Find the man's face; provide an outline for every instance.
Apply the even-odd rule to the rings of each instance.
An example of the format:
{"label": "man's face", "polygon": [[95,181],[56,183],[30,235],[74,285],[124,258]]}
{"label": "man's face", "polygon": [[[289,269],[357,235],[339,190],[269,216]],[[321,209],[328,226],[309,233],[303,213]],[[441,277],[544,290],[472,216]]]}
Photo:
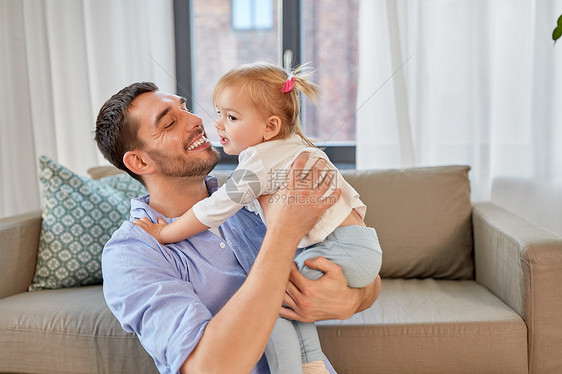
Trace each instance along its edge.
{"label": "man's face", "polygon": [[148,154],[162,174],[169,177],[182,177],[205,176],[210,172],[219,160],[219,154],[206,137],[201,118],[190,112],[186,107],[184,99],[178,96],[158,91],[141,94],[132,101],[129,110],[130,115],[137,120],[139,127],[137,135],[139,139],[144,145],[143,149]]}

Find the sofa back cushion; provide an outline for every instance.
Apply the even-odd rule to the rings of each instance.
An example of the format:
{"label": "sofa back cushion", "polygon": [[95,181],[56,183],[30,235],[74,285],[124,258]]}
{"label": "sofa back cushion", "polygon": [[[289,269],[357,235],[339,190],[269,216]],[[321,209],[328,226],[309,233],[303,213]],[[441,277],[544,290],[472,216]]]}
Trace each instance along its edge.
{"label": "sofa back cushion", "polygon": [[470,191],[468,173],[470,168],[466,166],[444,166],[391,170],[342,170],[344,177],[359,193],[367,208],[365,222],[376,229],[383,252],[383,259],[380,276],[390,278],[412,278],[473,279],[474,273]]}
{"label": "sofa back cushion", "polygon": [[[407,278],[474,279],[474,272],[470,190],[468,175],[470,168],[466,166],[441,166],[391,170],[342,170],[343,176],[359,193],[367,208],[365,220],[366,224],[376,229],[383,252],[383,260],[380,276],[387,278]],[[94,179],[119,172],[114,167],[96,167],[88,171]],[[215,170],[210,174],[217,176],[222,184],[233,170]]]}

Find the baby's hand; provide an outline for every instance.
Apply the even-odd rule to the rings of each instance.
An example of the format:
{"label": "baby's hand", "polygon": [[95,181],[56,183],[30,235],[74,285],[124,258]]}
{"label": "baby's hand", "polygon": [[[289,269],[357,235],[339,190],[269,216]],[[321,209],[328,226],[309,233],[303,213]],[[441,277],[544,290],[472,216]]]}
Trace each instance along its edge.
{"label": "baby's hand", "polygon": [[152,223],[146,216],[138,220],[133,221],[133,225],[134,224],[140,227],[155,238],[161,244],[166,244],[161,240],[160,233],[163,228],[167,225],[162,217],[158,217],[158,223]]}

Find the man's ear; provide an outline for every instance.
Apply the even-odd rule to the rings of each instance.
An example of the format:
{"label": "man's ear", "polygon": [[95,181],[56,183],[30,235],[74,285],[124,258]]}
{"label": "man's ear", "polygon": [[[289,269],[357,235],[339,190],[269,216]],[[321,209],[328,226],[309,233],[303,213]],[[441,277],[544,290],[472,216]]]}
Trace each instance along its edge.
{"label": "man's ear", "polygon": [[136,150],[131,151],[127,151],[123,157],[123,163],[129,170],[138,175],[142,175],[150,173],[154,169],[151,164],[146,161],[146,156],[143,152]]}
{"label": "man's ear", "polygon": [[272,139],[276,137],[279,133],[281,129],[282,123],[280,117],[276,116],[271,116],[267,119],[264,136],[264,140],[267,141]]}

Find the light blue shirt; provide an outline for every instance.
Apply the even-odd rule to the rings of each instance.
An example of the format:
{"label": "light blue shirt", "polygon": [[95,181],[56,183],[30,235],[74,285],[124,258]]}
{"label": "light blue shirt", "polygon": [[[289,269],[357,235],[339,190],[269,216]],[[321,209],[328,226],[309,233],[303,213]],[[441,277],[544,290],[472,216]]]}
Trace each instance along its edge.
{"label": "light blue shirt", "polygon": [[[163,216],[148,205],[150,197],[146,196],[132,200],[130,221],[125,221],[105,246],[102,257],[102,266],[104,281],[103,288],[106,301],[110,309],[120,322],[124,330],[136,333],[145,349],[153,358],[160,373],[176,373],[197,344],[207,324],[243,283],[256,257],[265,234],[265,227],[257,215],[243,208],[220,226],[224,239],[207,230],[188,239],[174,244],[161,245],[150,235],[131,222],[146,216],[154,222],[161,216],[168,223],[173,220]],[[256,374],[270,373],[264,355],[252,372]],[[206,181],[209,192],[215,192],[218,186],[215,177],[208,177]]]}

